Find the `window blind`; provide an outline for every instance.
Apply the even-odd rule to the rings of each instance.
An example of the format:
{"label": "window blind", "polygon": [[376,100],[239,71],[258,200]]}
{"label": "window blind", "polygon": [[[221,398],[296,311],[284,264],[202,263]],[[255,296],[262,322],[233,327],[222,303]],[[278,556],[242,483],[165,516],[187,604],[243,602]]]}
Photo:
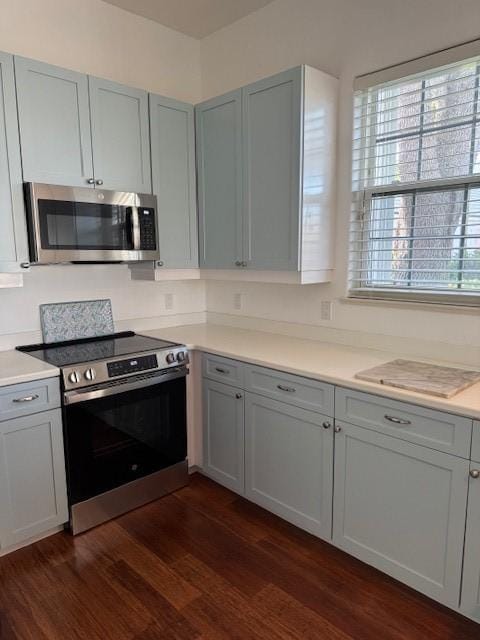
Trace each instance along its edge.
{"label": "window blind", "polygon": [[350,245],[349,289],[352,296],[407,298],[452,302],[456,304],[480,304],[480,56],[392,82],[380,84],[357,91],[354,96],[353,153],[353,200]]}

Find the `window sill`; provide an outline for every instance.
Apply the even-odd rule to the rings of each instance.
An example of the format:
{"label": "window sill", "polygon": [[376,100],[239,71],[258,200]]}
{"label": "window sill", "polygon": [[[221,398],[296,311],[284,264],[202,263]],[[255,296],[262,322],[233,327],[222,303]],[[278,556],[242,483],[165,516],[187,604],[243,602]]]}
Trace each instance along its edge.
{"label": "window sill", "polygon": [[476,303],[460,304],[453,301],[438,302],[433,299],[409,299],[400,297],[396,299],[385,297],[370,297],[360,295],[356,296],[352,294],[339,299],[342,304],[364,305],[395,308],[403,308],[413,310],[417,310],[447,313],[457,313],[472,315],[480,315],[480,300]]}

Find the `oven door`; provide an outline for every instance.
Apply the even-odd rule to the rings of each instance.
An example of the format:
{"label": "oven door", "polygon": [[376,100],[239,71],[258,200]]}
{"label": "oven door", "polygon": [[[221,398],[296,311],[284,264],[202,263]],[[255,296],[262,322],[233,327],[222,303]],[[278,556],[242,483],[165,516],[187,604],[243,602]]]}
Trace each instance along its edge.
{"label": "oven door", "polygon": [[[139,386],[142,382],[141,377],[136,383],[131,377],[128,383],[109,388],[107,392],[115,391],[110,395],[101,396],[101,392],[84,393],[85,398],[98,395],[92,399],[78,400],[64,406],[64,434],[67,470],[67,481],[70,506],[81,502],[168,467],[185,460],[187,453],[186,418],[186,383],[185,374],[154,385],[151,379],[146,382],[151,386]],[[122,392],[122,386],[129,389]]]}
{"label": "oven door", "polygon": [[26,186],[26,193],[31,260],[35,263],[88,262],[154,260],[158,258],[156,235],[156,197],[149,195],[84,188],[73,188],[29,182]]}

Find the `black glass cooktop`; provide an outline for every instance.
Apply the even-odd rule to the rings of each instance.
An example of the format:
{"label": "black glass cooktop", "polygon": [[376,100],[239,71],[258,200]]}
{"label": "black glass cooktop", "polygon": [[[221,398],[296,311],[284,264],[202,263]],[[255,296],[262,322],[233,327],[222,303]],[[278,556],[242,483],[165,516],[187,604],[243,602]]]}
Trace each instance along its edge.
{"label": "black glass cooktop", "polygon": [[124,355],[131,355],[143,352],[163,349],[176,346],[178,344],[129,332],[123,332],[106,336],[58,343],[29,345],[17,347],[18,350],[58,367],[62,367],[78,363],[118,357]]}

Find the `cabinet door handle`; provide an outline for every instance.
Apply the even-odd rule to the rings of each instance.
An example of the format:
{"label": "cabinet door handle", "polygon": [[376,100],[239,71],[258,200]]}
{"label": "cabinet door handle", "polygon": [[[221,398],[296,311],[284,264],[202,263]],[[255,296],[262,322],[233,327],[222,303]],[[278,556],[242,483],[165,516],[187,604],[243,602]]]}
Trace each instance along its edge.
{"label": "cabinet door handle", "polygon": [[342,431],[342,427],[339,425],[335,425],[334,429],[335,433],[340,433]]}
{"label": "cabinet door handle", "polygon": [[241,399],[243,397],[241,393],[236,393],[235,395],[236,399]]}
{"label": "cabinet door handle", "polygon": [[292,387],[290,387],[280,384],[278,384],[277,387],[279,390],[290,393],[295,393],[296,391],[296,389]]}
{"label": "cabinet door handle", "polygon": [[86,180],[87,184],[88,184],[92,185],[95,184],[95,180],[94,178],[90,178]]}
{"label": "cabinet door handle", "polygon": [[40,397],[36,394],[32,394],[34,395],[17,398],[13,399],[14,404],[15,403],[19,403],[30,402],[35,400],[39,398]]}
{"label": "cabinet door handle", "polygon": [[331,423],[327,421],[324,421],[322,425],[324,429],[329,429],[331,427]]}
{"label": "cabinet door handle", "polygon": [[20,262],[20,267],[23,269],[27,269],[31,266],[29,262],[22,262],[21,264]]}
{"label": "cabinet door handle", "polygon": [[237,260],[235,262],[235,266],[240,267],[241,267],[243,263],[241,262],[243,261]]}
{"label": "cabinet door handle", "polygon": [[223,368],[219,367],[215,367],[215,370],[220,373],[224,374],[228,374],[230,373],[229,370],[227,370]]}
{"label": "cabinet door handle", "polygon": [[100,186],[103,185],[103,180],[99,179],[97,181],[96,179],[96,184]]}
{"label": "cabinet door handle", "polygon": [[395,424],[404,426],[413,424],[411,422],[411,421],[393,416],[385,414],[384,417],[387,420]]}
{"label": "cabinet door handle", "polygon": [[470,472],[470,476],[475,479],[479,478],[480,476],[480,470],[474,469],[473,468]]}
{"label": "cabinet door handle", "polygon": [[248,265],[247,261],[242,261],[241,264],[242,267],[247,267]]}

